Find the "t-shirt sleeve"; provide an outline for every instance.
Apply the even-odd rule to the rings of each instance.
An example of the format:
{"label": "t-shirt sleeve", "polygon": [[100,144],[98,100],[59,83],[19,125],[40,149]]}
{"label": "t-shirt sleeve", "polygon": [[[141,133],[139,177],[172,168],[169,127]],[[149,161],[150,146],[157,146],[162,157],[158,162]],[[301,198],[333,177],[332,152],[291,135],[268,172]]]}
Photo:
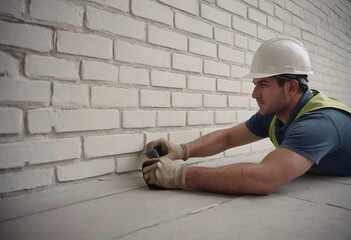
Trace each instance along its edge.
{"label": "t-shirt sleeve", "polygon": [[264,138],[268,137],[269,135],[269,126],[271,119],[272,121],[273,116],[263,116],[258,112],[257,112],[250,118],[245,122],[246,125],[251,132],[257,136]]}
{"label": "t-shirt sleeve", "polygon": [[303,116],[290,125],[286,133],[283,141],[280,146],[281,147],[289,149],[313,161],[318,164],[321,159],[327,154],[333,151],[340,143],[340,137],[337,129],[332,120],[327,116],[321,113],[310,113]]}

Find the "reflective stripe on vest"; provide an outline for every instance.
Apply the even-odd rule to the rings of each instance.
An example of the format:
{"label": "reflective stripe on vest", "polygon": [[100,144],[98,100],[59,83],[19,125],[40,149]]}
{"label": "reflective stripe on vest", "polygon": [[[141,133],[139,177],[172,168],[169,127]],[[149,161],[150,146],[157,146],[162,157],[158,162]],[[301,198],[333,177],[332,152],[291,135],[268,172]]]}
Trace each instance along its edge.
{"label": "reflective stripe on vest", "polygon": [[[342,110],[350,114],[351,114],[351,108],[350,108],[344,104],[338,101],[328,97],[322,93],[319,92],[315,90],[312,90],[313,94],[313,96],[303,107],[297,115],[293,121],[294,121],[299,118],[305,113],[325,108],[334,108],[340,110]],[[275,130],[276,115],[275,114],[271,121],[269,129],[269,136],[271,141],[276,148],[280,145],[276,137]]]}

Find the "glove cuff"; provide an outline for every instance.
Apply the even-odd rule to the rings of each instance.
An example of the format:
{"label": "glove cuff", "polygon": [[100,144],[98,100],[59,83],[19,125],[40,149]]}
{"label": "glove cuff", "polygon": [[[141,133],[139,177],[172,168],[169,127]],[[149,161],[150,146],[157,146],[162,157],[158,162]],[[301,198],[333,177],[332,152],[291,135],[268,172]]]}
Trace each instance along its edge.
{"label": "glove cuff", "polygon": [[184,157],[182,159],[185,161],[189,159],[189,150],[187,145],[185,144],[180,144],[181,147],[183,151],[184,155]]}
{"label": "glove cuff", "polygon": [[176,180],[176,184],[177,188],[182,189],[189,189],[186,187],[186,183],[185,183],[187,171],[188,170],[186,166],[181,166],[179,170],[179,174]]}

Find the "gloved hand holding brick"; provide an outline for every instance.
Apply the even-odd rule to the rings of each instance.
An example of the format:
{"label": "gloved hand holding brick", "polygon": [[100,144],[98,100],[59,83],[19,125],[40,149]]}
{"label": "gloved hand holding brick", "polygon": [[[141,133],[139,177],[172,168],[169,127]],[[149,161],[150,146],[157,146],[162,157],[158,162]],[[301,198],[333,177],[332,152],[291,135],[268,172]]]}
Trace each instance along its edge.
{"label": "gloved hand holding brick", "polygon": [[156,187],[160,187],[166,189],[185,189],[186,187],[185,182],[187,167],[183,166],[180,164],[176,163],[169,159],[165,157],[161,157],[157,159],[144,162],[142,169],[143,176],[146,183],[148,187],[152,189]]}
{"label": "gloved hand holding brick", "polygon": [[171,160],[176,160],[180,159],[187,160],[189,157],[189,152],[188,148],[186,144],[177,144],[170,142],[165,139],[158,139],[147,144],[146,150],[146,154],[148,155],[152,152],[154,148],[160,148],[163,154],[159,155],[165,157]]}

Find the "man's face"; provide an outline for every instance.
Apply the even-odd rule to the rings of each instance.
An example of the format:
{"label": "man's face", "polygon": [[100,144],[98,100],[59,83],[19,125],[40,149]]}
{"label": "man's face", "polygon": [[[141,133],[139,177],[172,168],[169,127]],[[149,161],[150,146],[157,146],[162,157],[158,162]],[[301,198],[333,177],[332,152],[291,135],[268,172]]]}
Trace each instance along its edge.
{"label": "man's face", "polygon": [[252,95],[252,97],[255,98],[259,107],[259,111],[261,115],[277,114],[278,113],[283,112],[288,102],[288,97],[285,88],[287,83],[285,83],[283,87],[280,87],[277,82],[277,79],[273,77],[266,78],[257,78],[252,80],[255,85]]}

